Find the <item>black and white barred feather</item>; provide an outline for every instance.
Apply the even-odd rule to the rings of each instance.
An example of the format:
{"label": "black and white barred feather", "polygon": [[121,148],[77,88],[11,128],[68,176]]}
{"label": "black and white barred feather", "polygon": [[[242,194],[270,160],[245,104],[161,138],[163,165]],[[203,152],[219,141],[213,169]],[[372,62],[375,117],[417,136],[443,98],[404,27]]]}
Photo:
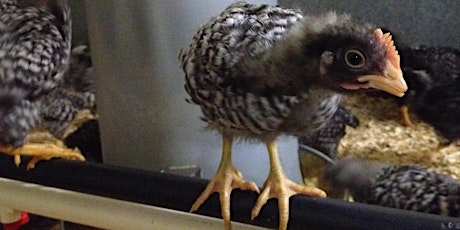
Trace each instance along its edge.
{"label": "black and white barred feather", "polygon": [[355,201],[395,208],[429,213],[455,217],[460,217],[460,182],[445,174],[438,173],[433,169],[428,168],[418,165],[391,165],[355,158],[347,158],[330,167],[324,177],[333,183],[334,186],[348,189],[351,193]]}
{"label": "black and white barred feather", "polygon": [[0,15],[0,91],[19,90],[23,90],[27,98],[33,98],[54,88],[62,81],[64,71],[67,67],[70,53],[71,41],[71,27],[70,10],[67,4],[57,2],[51,8],[31,6],[22,6],[19,0],[1,0]]}
{"label": "black and white barred feather", "polygon": [[359,124],[358,118],[344,107],[340,105],[337,110],[331,119],[327,121],[325,125],[319,129],[315,131],[299,137],[299,144],[306,145],[315,149],[325,154],[333,160],[337,154],[337,148],[340,141],[346,134],[346,127],[349,126],[356,128]]}
{"label": "black and white barred feather", "polygon": [[64,79],[65,85],[77,91],[82,92],[95,92],[95,79],[92,66],[92,63],[89,45],[78,45],[73,47],[70,56],[70,62],[68,70],[65,74]]}
{"label": "black and white barred feather", "polygon": [[68,124],[68,120],[73,118],[75,109],[94,103],[94,95],[75,95],[63,88],[63,76],[68,66],[71,43],[71,26],[70,9],[67,3],[59,0],[47,1],[47,5],[38,5],[38,1],[0,0],[0,144],[14,147],[18,147],[24,144],[27,135],[33,128],[42,127],[56,135],[62,133],[62,127],[55,124],[51,125],[48,121],[54,120],[58,123]]}
{"label": "black and white barred feather", "polygon": [[[340,96],[332,91],[317,89],[313,95],[307,90],[295,90],[299,86],[291,82],[289,78],[281,79],[267,77],[268,81],[261,81],[250,76],[256,72],[266,72],[270,75],[283,70],[288,71],[283,75],[290,75],[289,71],[298,71],[290,67],[289,61],[281,62],[283,66],[274,63],[267,69],[254,67],[254,61],[267,58],[267,53],[274,53],[279,52],[273,49],[276,44],[286,39],[286,34],[304,18],[299,11],[266,5],[254,5],[240,2],[231,5],[218,16],[199,29],[194,37],[194,41],[187,50],[183,50],[180,55],[182,67],[186,75],[185,89],[191,97],[190,101],[201,106],[204,120],[209,123],[210,127],[245,136],[276,135],[280,132],[293,134],[315,129],[321,126],[325,120],[329,119],[335,111],[340,100]],[[300,121],[301,116],[307,108],[318,113],[303,116]],[[286,87],[277,87],[289,83],[294,90],[286,90]],[[293,60],[297,62],[303,59]],[[286,81],[281,83],[277,81]]]}
{"label": "black and white barred feather", "polygon": [[65,132],[75,117],[78,111],[82,109],[92,109],[95,105],[95,95],[91,92],[83,92],[73,91],[66,88],[56,88],[48,94],[37,100],[37,105],[40,109],[40,119],[37,127],[48,131],[58,138],[62,138]]}

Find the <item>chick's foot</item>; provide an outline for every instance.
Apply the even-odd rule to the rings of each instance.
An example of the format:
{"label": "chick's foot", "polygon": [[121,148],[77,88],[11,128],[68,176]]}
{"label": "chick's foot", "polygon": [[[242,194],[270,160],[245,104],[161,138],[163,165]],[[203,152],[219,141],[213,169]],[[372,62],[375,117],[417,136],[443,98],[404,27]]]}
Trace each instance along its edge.
{"label": "chick's foot", "polygon": [[231,229],[230,218],[230,196],[233,189],[250,190],[255,192],[260,193],[257,185],[253,182],[244,181],[241,172],[236,169],[230,164],[226,164],[220,166],[216,174],[199,197],[197,199],[192,206],[190,211],[193,212],[197,210],[209,197],[212,193],[216,192],[219,193],[219,196],[221,208],[221,214],[224,221],[225,229]]}
{"label": "chick's foot", "polygon": [[264,184],[262,193],[259,196],[256,203],[251,212],[251,219],[254,219],[258,216],[263,205],[267,203],[268,199],[274,198],[278,198],[279,218],[279,229],[282,230],[287,229],[287,226],[289,218],[289,198],[294,195],[299,194],[318,197],[326,197],[326,193],[322,190],[317,188],[300,185],[290,180],[285,174],[280,162],[277,143],[276,140],[266,141],[266,143],[270,161],[270,171],[267,179]]}
{"label": "chick's foot", "polygon": [[235,168],[232,163],[232,150],[233,136],[223,133],[222,158],[216,174],[199,197],[197,199],[192,206],[190,212],[196,211],[209,197],[213,192],[218,192],[219,194],[221,209],[221,214],[224,221],[224,225],[227,230],[231,229],[230,206],[230,195],[233,189],[250,190],[259,193],[260,192],[257,186],[254,182],[248,182],[243,179],[242,173]]}
{"label": "chick's foot", "polygon": [[267,203],[268,199],[274,198],[278,198],[279,218],[279,229],[286,229],[289,217],[289,198],[294,195],[300,194],[317,197],[326,197],[326,193],[323,191],[317,188],[300,185],[290,180],[284,175],[279,175],[271,174],[268,178],[264,185],[263,190],[251,212],[251,219],[255,219],[258,215],[263,205]]}
{"label": "chick's foot", "polygon": [[53,144],[34,144],[30,143],[18,148],[15,148],[7,146],[0,146],[0,152],[14,157],[14,162],[18,167],[21,162],[21,156],[31,156],[32,158],[27,165],[27,169],[32,169],[35,167],[36,163],[42,160],[49,160],[53,158],[61,158],[75,160],[83,161],[85,160],[84,156],[80,153],[78,149],[70,149],[65,147],[61,147]]}

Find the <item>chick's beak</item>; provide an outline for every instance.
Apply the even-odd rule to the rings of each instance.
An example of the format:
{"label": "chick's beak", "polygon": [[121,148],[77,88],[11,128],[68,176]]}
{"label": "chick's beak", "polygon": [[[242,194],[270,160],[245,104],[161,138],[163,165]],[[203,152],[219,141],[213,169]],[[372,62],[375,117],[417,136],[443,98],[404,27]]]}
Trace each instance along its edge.
{"label": "chick's beak", "polygon": [[385,69],[381,75],[365,75],[358,78],[358,82],[367,82],[369,87],[385,91],[396,96],[401,97],[404,95],[408,88],[406,83],[403,77],[402,71],[400,67],[395,67],[391,62],[387,62]]}

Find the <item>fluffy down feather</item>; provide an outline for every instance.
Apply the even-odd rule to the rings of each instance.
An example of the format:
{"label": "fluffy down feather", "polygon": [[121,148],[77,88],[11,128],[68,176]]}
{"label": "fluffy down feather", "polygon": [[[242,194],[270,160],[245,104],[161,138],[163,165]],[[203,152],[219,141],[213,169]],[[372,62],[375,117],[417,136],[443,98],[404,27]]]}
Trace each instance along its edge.
{"label": "fluffy down feather", "polygon": [[335,186],[347,189],[350,191],[355,201],[395,208],[404,209],[447,216],[460,217],[460,182],[447,175],[439,173],[434,170],[418,165],[391,165],[355,158],[347,158],[340,161],[335,165],[330,167],[325,174],[325,178],[332,182]]}

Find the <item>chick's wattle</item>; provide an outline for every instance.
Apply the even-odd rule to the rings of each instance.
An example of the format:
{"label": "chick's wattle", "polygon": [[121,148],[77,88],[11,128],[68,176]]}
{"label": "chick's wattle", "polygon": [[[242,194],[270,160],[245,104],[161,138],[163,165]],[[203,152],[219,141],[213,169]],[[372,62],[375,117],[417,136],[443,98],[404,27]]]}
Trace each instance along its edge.
{"label": "chick's wattle", "polygon": [[303,194],[322,197],[326,195],[323,191],[296,184],[286,177],[280,164],[277,146],[277,137],[282,134],[301,135],[315,131],[333,116],[340,101],[340,92],[373,88],[383,90],[400,97],[407,89],[399,64],[399,57],[389,34],[383,34],[381,30],[368,23],[345,14],[329,13],[315,17],[303,17],[299,11],[266,5],[256,5],[240,2],[231,5],[220,14],[198,30],[189,49],[181,51],[180,58],[186,81],[185,88],[190,97],[189,101],[200,106],[203,120],[208,123],[209,128],[219,131],[223,137],[223,150],[221,163],[215,176],[191,208],[194,212],[214,192],[218,192],[220,196],[222,214],[226,228],[230,228],[230,194],[232,189],[239,188],[260,192],[254,183],[245,181],[239,171],[232,165],[231,158],[232,141],[236,138],[246,138],[255,139],[266,143],[270,160],[270,172],[257,202],[252,212],[252,219],[257,216],[261,208],[269,198],[278,198],[280,214],[280,230],[287,227],[289,207],[289,197],[296,194]]}

